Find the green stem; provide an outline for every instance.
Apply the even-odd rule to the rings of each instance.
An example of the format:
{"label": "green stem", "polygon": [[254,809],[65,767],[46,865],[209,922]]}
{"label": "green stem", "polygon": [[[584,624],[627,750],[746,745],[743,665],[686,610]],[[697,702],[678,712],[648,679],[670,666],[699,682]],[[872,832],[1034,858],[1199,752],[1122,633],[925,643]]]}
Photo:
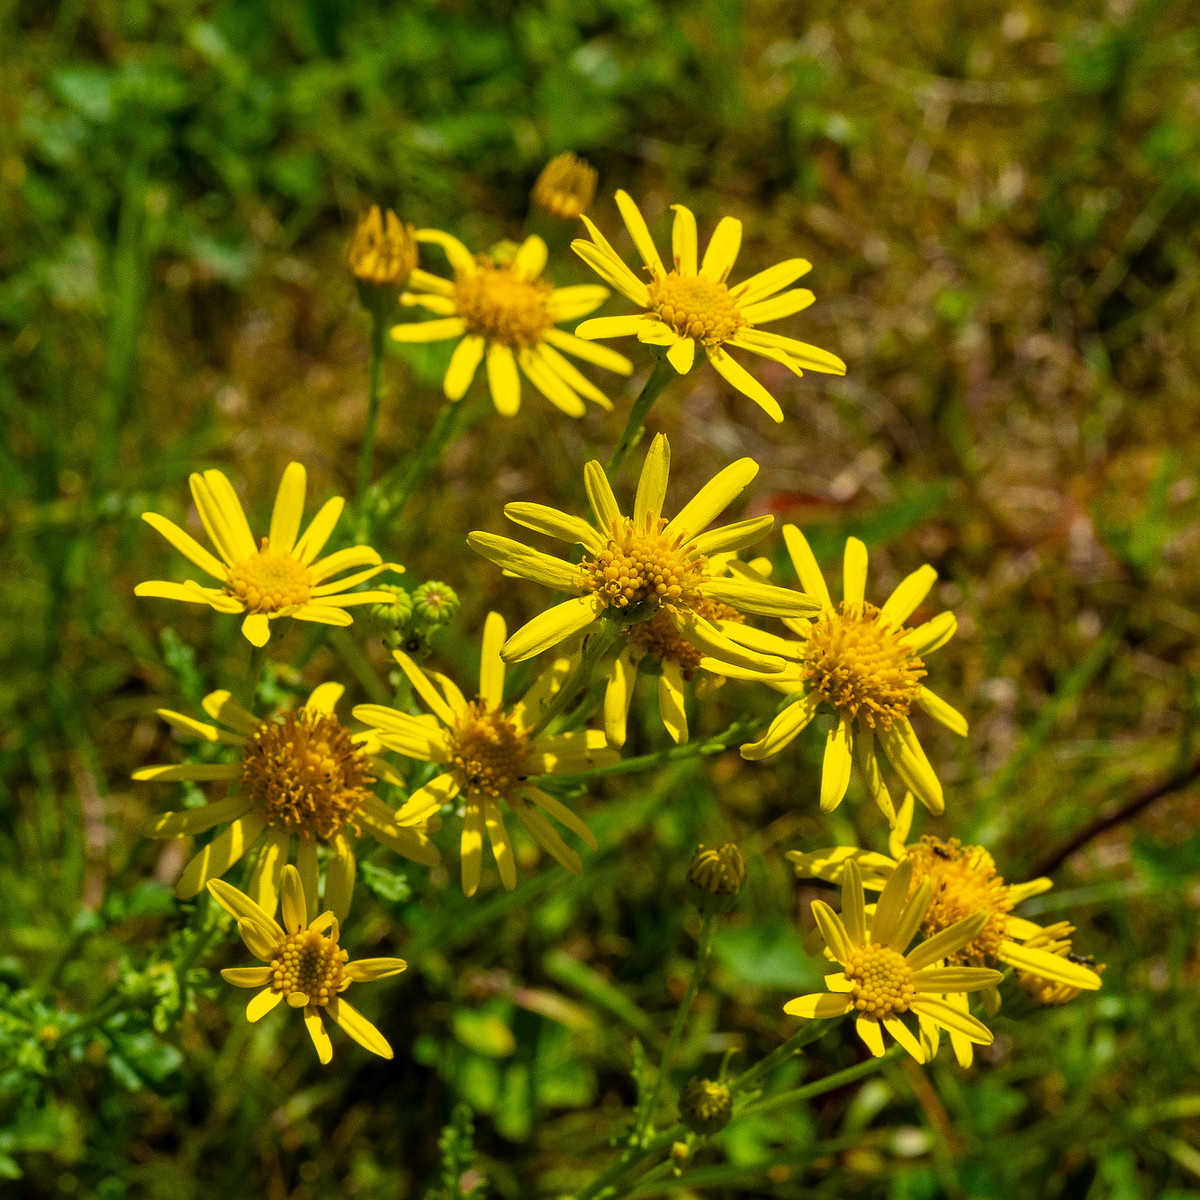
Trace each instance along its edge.
{"label": "green stem", "polygon": [[834,1021],[813,1021],[806,1023],[793,1035],[758,1063],[748,1069],[728,1084],[730,1092],[735,1095],[750,1088],[762,1078],[796,1054],[806,1045],[817,1040],[833,1027]]}
{"label": "green stem", "polygon": [[639,439],[645,421],[651,409],[670,381],[675,378],[677,373],[664,354],[657,362],[651,374],[631,410],[624,430],[607,466],[607,474],[610,480],[615,480],[625,458]]}
{"label": "green stem", "polygon": [[372,472],[378,417],[382,392],[382,367],[384,355],[384,323],[380,313],[373,311],[370,344],[368,400],[368,409],[359,462],[356,497],[356,509],[360,525],[365,522],[364,501]]}
{"label": "green stem", "polygon": [[547,728],[553,720],[563,712],[567,706],[590,682],[596,665],[622,631],[620,626],[609,620],[602,618],[598,628],[591,633],[586,642],[579,661],[574,670],[544,709],[526,736],[531,740]]}
{"label": "green stem", "polygon": [[695,963],[686,991],[677,1012],[664,1050],[660,1067],[653,1087],[644,1100],[637,1116],[633,1141],[641,1143],[652,1120],[663,1084],[672,1066],[687,1019],[703,978],[709,955],[715,923],[715,914],[710,912],[703,915]]}
{"label": "green stem", "polygon": [[882,1057],[873,1057],[865,1061],[798,1088],[790,1089],[756,1101],[752,1101],[736,1111],[735,1116],[759,1114],[796,1104],[847,1085],[875,1072],[904,1053],[902,1046],[894,1045]]}
{"label": "green stem", "polygon": [[266,658],[269,642],[260,647],[254,647],[251,652],[248,663],[243,687],[248,709],[253,713],[256,706],[258,685]]}
{"label": "green stem", "polygon": [[[623,1177],[637,1168],[642,1162],[686,1137],[688,1131],[680,1121],[656,1136],[640,1152],[632,1147],[616,1159],[589,1184],[574,1194],[574,1200],[592,1200],[619,1182]],[[612,1196],[620,1194],[613,1191]]]}

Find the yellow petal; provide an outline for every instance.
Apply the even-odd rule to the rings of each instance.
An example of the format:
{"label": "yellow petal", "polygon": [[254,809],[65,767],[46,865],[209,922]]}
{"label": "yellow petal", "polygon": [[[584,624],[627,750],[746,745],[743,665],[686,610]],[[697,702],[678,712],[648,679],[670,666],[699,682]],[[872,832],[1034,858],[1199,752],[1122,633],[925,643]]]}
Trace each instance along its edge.
{"label": "yellow petal", "polygon": [[705,484],[665,528],[664,537],[668,539],[678,537],[686,539],[699,535],[745,488],[758,472],[759,468],[752,458],[744,457],[727,466]]}
{"label": "yellow petal", "polygon": [[607,541],[585,520],[544,505],[530,502],[512,502],[505,505],[504,512],[507,518],[525,527],[569,543],[579,543],[594,554],[605,548]]}
{"label": "yellow petal", "polygon": [[473,796],[465,806],[464,821],[460,844],[462,886],[464,894],[469,897],[474,895],[478,888],[481,875],[484,820],[481,804],[477,796]]}
{"label": "yellow petal", "polygon": [[857,537],[849,537],[846,543],[844,554],[843,583],[843,595],[845,602],[858,604],[864,602],[868,565],[868,555],[866,545]]}
{"label": "yellow petal", "polygon": [[297,868],[289,864],[283,869],[281,882],[282,898],[282,914],[284,927],[290,935],[299,932],[307,926],[308,921],[305,891]]}
{"label": "yellow petal", "polygon": [[586,410],[585,404],[564,379],[550,368],[547,362],[532,349],[524,348],[518,352],[518,361],[521,368],[538,390],[558,408],[568,415],[577,418],[583,416]]}
{"label": "yellow petal", "polygon": [[1005,978],[1001,972],[984,968],[962,967],[928,967],[914,974],[913,983],[918,992],[944,993],[966,993],[980,990],[986,987],[998,985]]}
{"label": "yellow petal", "polygon": [[293,556],[304,565],[312,563],[328,541],[339,519],[345,503],[343,497],[333,497],[324,504],[315,516],[293,549]]}
{"label": "yellow petal", "polygon": [[416,241],[434,244],[441,247],[456,274],[472,277],[479,271],[474,257],[458,238],[439,230],[423,229],[415,232],[414,236]]}
{"label": "yellow petal", "polygon": [[882,1023],[884,1027],[892,1036],[910,1055],[917,1063],[924,1063],[926,1059],[925,1052],[919,1041],[902,1021],[894,1017],[884,1019]]}
{"label": "yellow petal", "polygon": [[837,914],[823,901],[815,900],[811,902],[811,910],[823,939],[831,954],[840,962],[846,962],[853,948],[845,928]]}
{"label": "yellow petal", "polygon": [[606,347],[596,345],[577,334],[573,335],[562,330],[548,328],[544,335],[544,341],[573,356],[606,369],[625,375],[632,374],[632,364],[628,358]]}
{"label": "yellow petal", "polygon": [[270,627],[267,615],[260,613],[252,613],[245,618],[242,624],[242,633],[251,644],[260,649],[270,641]]}
{"label": "yellow petal", "polygon": [[250,924],[261,930],[264,937],[276,945],[285,939],[285,932],[274,919],[272,914],[266,911],[247,895],[221,879],[211,879],[207,885],[207,890],[222,908],[237,920]]}
{"label": "yellow petal", "polygon": [[198,808],[160,814],[147,819],[142,828],[143,836],[159,839],[192,836],[225,822],[235,820],[245,814],[253,805],[253,800],[239,795],[205,804]]}
{"label": "yellow petal", "polygon": [[683,205],[676,204],[671,206],[675,213],[672,234],[672,243],[674,267],[679,274],[694,277],[697,273],[698,242],[696,221],[693,213]]}
{"label": "yellow petal", "polygon": [[685,375],[692,369],[695,359],[695,341],[691,338],[684,337],[672,342],[666,356],[668,360],[679,375]]}
{"label": "yellow petal", "polygon": [[505,570],[519,576],[558,590],[575,591],[579,587],[581,572],[578,566],[533,549],[505,536],[479,531],[468,533],[467,542],[471,548]]}
{"label": "yellow petal", "polygon": [[839,717],[837,725],[828,733],[823,760],[820,797],[821,812],[832,812],[840,805],[848,787],[851,773],[853,740],[851,722],[844,717]]}
{"label": "yellow petal", "polygon": [[[511,416],[520,410],[521,386],[516,360],[510,347],[500,342],[492,342],[487,345],[486,358],[486,371],[489,389],[495,409],[502,415]],[[466,392],[465,386],[459,396]],[[478,365],[477,358],[474,365]]]}
{"label": "yellow petal", "polygon": [[637,676],[637,664],[641,655],[636,647],[627,647],[614,661],[606,688],[604,702],[604,729],[609,746],[620,749],[626,740],[627,720]]}
{"label": "yellow petal", "polygon": [[578,853],[567,845],[542,812],[518,797],[513,807],[513,812],[533,839],[572,874],[582,873],[582,861]]}
{"label": "yellow petal", "polygon": [[1101,988],[1101,977],[1093,971],[1082,965],[1071,962],[1067,959],[1038,949],[1024,946],[1009,939],[1002,943],[997,958],[1020,970],[1032,973],[1040,977],[1084,990],[1095,990]]}
{"label": "yellow petal", "polygon": [[197,853],[186,866],[176,886],[176,895],[183,899],[189,899],[198,894],[208,881],[219,877],[240,859],[261,834],[266,825],[266,816],[254,809],[235,820],[216,838]]}
{"label": "yellow petal", "polygon": [[803,589],[818,600],[823,608],[832,608],[832,601],[826,583],[809,544],[801,531],[795,525],[787,524],[782,529],[786,547]]}
{"label": "yellow petal", "polygon": [[739,306],[741,315],[752,324],[757,325],[781,319],[799,312],[811,305],[815,300],[815,295],[809,289],[795,289],[757,303]]}
{"label": "yellow petal", "polygon": [[673,659],[664,659],[658,685],[658,693],[660,716],[668,733],[676,744],[682,744],[688,742],[688,728],[681,665]]}
{"label": "yellow petal", "polygon": [[405,803],[390,818],[400,827],[406,827],[424,823],[460,792],[460,784],[452,773],[448,772],[437,776],[427,784],[413,792]]}
{"label": "yellow petal", "polygon": [[545,266],[548,255],[546,243],[538,235],[531,235],[525,239],[511,263],[510,270],[516,278],[524,280],[533,280],[540,276]]}
{"label": "yellow petal", "polygon": [[140,582],[133,591],[136,596],[144,598],[160,598],[196,604],[205,604],[209,601],[202,592],[189,590],[185,585],[167,581],[152,581]]}
{"label": "yellow petal", "polygon": [[709,360],[717,371],[734,387],[755,402],[778,424],[783,421],[783,412],[777,401],[751,374],[719,346],[715,346],[708,349]]}
{"label": "yellow petal", "polygon": [[268,966],[259,967],[231,968],[222,969],[220,973],[224,980],[234,986],[244,988],[260,988],[270,984],[273,974],[272,968]]}
{"label": "yellow petal", "polygon": [[889,789],[886,786],[875,750],[874,727],[859,719],[853,740],[854,757],[858,764],[869,794],[874,800],[891,827],[895,821],[895,812]]}
{"label": "yellow petal", "polygon": [[846,374],[846,364],[836,355],[819,347],[764,330],[744,328],[738,331],[737,339],[740,344],[753,351],[764,354],[771,352],[782,355],[798,370],[802,368],[826,374],[842,375]]}
{"label": "yellow petal", "polygon": [[878,740],[882,742],[885,753],[907,788],[932,812],[937,815],[944,811],[944,798],[941,785],[926,757],[907,718],[898,718],[888,727],[880,727],[877,734]]}
{"label": "yellow petal", "polygon": [[466,322],[459,316],[412,323],[398,324],[391,327],[390,335],[393,340],[405,343],[422,343],[442,341],[458,337],[465,333],[467,328]]}
{"label": "yellow petal", "polygon": [[623,261],[591,221],[584,215],[582,219],[592,238],[592,243],[577,238],[571,244],[571,248],[604,279],[629,299],[644,308],[649,304],[648,287]]}
{"label": "yellow petal", "polygon": [[436,688],[426,672],[403,651],[398,650],[392,655],[421,699],[443,724],[453,726],[456,722],[456,713],[443,695]]}
{"label": "yellow petal", "polygon": [[240,501],[233,486],[220,470],[211,469],[203,473],[203,479],[224,523],[230,538],[230,549],[242,559],[258,552],[258,544],[251,531]]}
{"label": "yellow petal", "polygon": [[257,993],[249,1002],[246,1011],[247,1020],[252,1023],[257,1021],[270,1012],[283,1000],[282,994],[269,989]]}
{"label": "yellow petal", "polygon": [[269,531],[269,544],[272,554],[289,555],[294,547],[302,519],[306,492],[306,470],[300,463],[292,462],[285,469],[277,493],[272,513]]}
{"label": "yellow petal", "polygon": [[286,863],[291,843],[291,833],[285,826],[268,829],[247,885],[247,894],[266,913],[273,917],[278,904],[278,896],[283,868]]}
{"label": "yellow petal", "polygon": [[604,606],[594,596],[589,595],[561,603],[534,618],[510,637],[502,649],[501,656],[508,663],[523,661],[536,655],[584,629],[600,618]]}
{"label": "yellow petal", "polygon": [[332,911],[340,923],[346,921],[350,910],[356,872],[356,859],[346,836],[339,832],[334,838],[332,847],[335,853],[326,867],[325,889],[323,901],[325,908]]}
{"label": "yellow petal", "polygon": [[844,1015],[853,1009],[853,1002],[842,995],[826,993],[814,993],[794,999],[785,1004],[783,1010],[787,1015],[809,1019],[828,1019]]}
{"label": "yellow petal", "polygon": [[502,704],[506,666],[500,656],[500,648],[506,639],[506,623],[500,614],[491,611],[487,616],[483,632],[480,671],[480,696],[489,707],[496,708]]}
{"label": "yellow petal", "polygon": [[347,963],[343,969],[343,975],[355,982],[371,982],[401,973],[407,968],[407,963],[397,958],[379,957],[380,958],[362,959]]}
{"label": "yellow petal", "polygon": [[697,552],[706,556],[740,550],[757,543],[772,529],[775,517],[768,515],[749,518],[705,532],[692,539],[692,545]]}
{"label": "yellow petal", "polygon": [[736,261],[740,248],[742,236],[742,223],[734,217],[725,216],[718,224],[708,244],[700,267],[699,274],[715,282],[725,281]]}
{"label": "yellow petal", "polygon": [[912,949],[904,958],[911,971],[917,972],[956,952],[977,936],[987,924],[991,915],[985,912],[978,912],[931,936]]}
{"label": "yellow petal", "polygon": [[785,618],[811,617],[820,612],[819,601],[805,593],[772,585],[752,582],[742,578],[707,580],[702,586],[705,595],[728,604],[742,612]]}
{"label": "yellow petal", "polygon": [[857,862],[852,857],[845,862],[842,880],[842,908],[841,917],[849,940],[853,946],[862,946],[866,944],[866,929],[865,906],[862,881]]}
{"label": "yellow petal", "polygon": [[911,936],[911,931],[904,942],[898,945],[898,934],[902,934],[901,926],[908,908],[908,890],[911,884],[913,870],[911,861],[906,858],[899,863],[891,873],[877,901],[871,925],[871,939],[873,943],[890,946],[899,951],[903,950]]}
{"label": "yellow petal", "polygon": [[470,334],[462,339],[456,347],[451,357],[443,383],[444,393],[450,401],[458,401],[465,395],[474,379],[476,372],[485,352],[486,342],[481,336]]}
{"label": "yellow petal", "polygon": [[751,305],[785,288],[811,270],[811,263],[804,259],[794,258],[785,261],[762,271],[730,289],[731,296],[740,307]]}
{"label": "yellow petal", "polygon": [[511,891],[516,885],[516,867],[511,842],[497,802],[492,797],[486,797],[483,802],[484,820],[501,880],[505,888]]}
{"label": "yellow petal", "polygon": [[385,1059],[391,1059],[394,1054],[389,1044],[376,1027],[356,1010],[343,997],[338,997],[327,1006],[326,1011],[347,1034],[367,1050]]}
{"label": "yellow petal", "polygon": [[600,285],[574,285],[556,289],[546,302],[547,310],[556,322],[578,319],[599,307],[610,295],[609,289]]}
{"label": "yellow petal", "polygon": [[332,1059],[332,1044],[322,1020],[318,1006],[312,1005],[305,1008],[304,1017],[305,1025],[316,1050],[320,1062],[324,1065],[328,1064]]}
{"label": "yellow petal", "polygon": [[543,341],[536,347],[535,354],[545,368],[561,379],[569,388],[597,404],[606,411],[612,411],[613,405],[606,395],[561,354]]}
{"label": "yellow petal", "polygon": [[589,459],[584,468],[584,478],[585,488],[600,534],[605,538],[611,535],[614,523],[621,521],[621,513],[610,484],[603,469],[598,461]]}
{"label": "yellow petal", "polygon": [[919,706],[929,715],[956,734],[965,737],[968,733],[968,724],[964,716],[949,704],[927,688],[922,686],[917,698]]}
{"label": "yellow petal", "polygon": [[775,717],[768,729],[758,741],[741,746],[740,753],[743,758],[753,761],[758,761],[775,755],[788,745],[811,721],[815,715],[820,701],[819,693],[812,692],[791,704]]}
{"label": "yellow petal", "polygon": [[760,653],[740,645],[720,632],[712,623],[694,613],[678,611],[671,613],[671,619],[680,635],[691,645],[714,658],[737,667],[742,667],[771,674],[783,671],[786,665],[784,659]]}
{"label": "yellow petal", "polygon": [[526,784],[521,793],[529,800],[561,823],[588,845],[593,850],[598,850],[599,846],[596,836],[580,817],[559,800],[531,784]]}
{"label": "yellow petal", "polygon": [[973,1016],[931,996],[922,995],[913,1000],[910,1006],[912,1011],[933,1021],[949,1030],[959,1033],[973,1043],[989,1045],[995,1040],[990,1030]]}
{"label": "yellow petal", "polygon": [[953,613],[947,611],[942,613],[921,625],[909,631],[904,635],[903,640],[915,655],[925,657],[949,641],[956,631],[957,622]]}
{"label": "yellow petal", "polygon": [[880,1057],[884,1054],[884,1047],[880,1022],[876,1019],[863,1016],[859,1016],[856,1021],[856,1031],[873,1056]]}
{"label": "yellow petal", "polygon": [[210,575],[223,582],[227,577],[225,566],[214,556],[183,530],[166,518],[152,512],[144,512],[141,518],[159,533],[192,562]]}
{"label": "yellow petal", "polygon": [[233,780],[241,774],[241,767],[233,764],[177,764],[153,766],[142,768],[132,774],[132,778],[137,781],[158,781],[163,782],[181,780],[197,781],[214,780]]}
{"label": "yellow petal", "polygon": [[645,221],[638,207],[625,190],[617,190],[615,197],[618,208],[639,254],[652,274],[665,275],[666,273]]}
{"label": "yellow petal", "polygon": [[635,501],[634,524],[636,531],[648,531],[653,526],[656,531],[664,502],[670,469],[670,447],[666,436],[660,433],[656,435],[645,458],[639,479]]}
{"label": "yellow petal", "polygon": [[881,608],[882,614],[897,625],[901,625],[923,601],[937,578],[937,571],[931,566],[925,565],[909,575],[897,586]]}

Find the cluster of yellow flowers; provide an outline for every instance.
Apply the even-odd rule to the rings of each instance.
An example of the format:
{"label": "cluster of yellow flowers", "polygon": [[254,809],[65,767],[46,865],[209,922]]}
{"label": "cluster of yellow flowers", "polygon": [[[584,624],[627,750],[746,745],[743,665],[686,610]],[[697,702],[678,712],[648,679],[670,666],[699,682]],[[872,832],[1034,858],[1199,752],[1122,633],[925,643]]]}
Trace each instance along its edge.
{"label": "cluster of yellow flowers", "polygon": [[[967,1008],[974,991],[994,1013],[1004,964],[1017,970],[1026,989],[1054,1004],[1100,984],[1098,974],[1069,955],[1068,927],[1041,928],[1012,914],[1014,906],[1051,883],[1005,884],[986,850],[928,838],[907,845],[916,800],[935,815],[944,811],[944,791],[909,721],[915,707],[964,737],[965,718],[924,684],[927,658],[955,634],[955,617],[947,611],[910,627],[937,576],[929,565],[910,574],[879,606],[867,599],[867,548],[855,537],[846,541],[841,601],[835,604],[808,542],[795,525],[782,528],[799,587],[772,584],[768,560],[738,557],[771,532],[769,514],[711,527],[759,471],[749,457],[724,467],[674,514],[665,514],[670,445],[660,433],[646,452],[630,512],[622,509],[600,461],[583,466],[588,516],[525,501],[505,506],[512,523],[582,550],[559,558],[512,538],[473,531],[467,544],[501,569],[567,596],[511,634],[498,612],[485,619],[475,698],[398,648],[393,656],[415,701],[355,706],[356,731],[335,712],[345,689],[326,681],[297,709],[262,717],[223,689],[203,698],[209,722],[166,709],[159,714],[180,736],[229,748],[222,761],[145,767],[135,779],[229,783],[229,795],[150,819],[148,836],[178,839],[225,827],[187,861],[176,890],[185,899],[206,889],[232,915],[249,950],[267,965],[223,972],[235,986],[260,988],[246,1010],[253,1022],[284,1000],[299,1008],[323,1063],[331,1053],[320,1010],[375,1054],[392,1054],[382,1035],[340,997],[346,986],[404,970],[398,958],[348,962],[337,936],[353,902],[357,839],[368,836],[413,862],[434,867],[442,858],[432,839],[445,814],[460,817],[461,882],[467,896],[480,888],[485,833],[503,886],[515,888],[517,872],[506,810],[547,854],[575,874],[584,864],[559,827],[594,851],[598,842],[582,818],[538,783],[549,775],[585,775],[618,762],[640,663],[657,667],[660,720],[676,743],[689,740],[684,687],[695,677],[699,691],[729,679],[769,685],[787,698],[761,737],[740,748],[746,760],[765,760],[784,750],[823,708],[832,713],[818,792],[822,812],[843,802],[854,767],[891,828],[888,856],[848,846],[791,855],[798,874],[842,885],[841,914],[814,900],[818,952],[842,968],[825,976],[827,992],[793,999],[784,1011],[807,1019],[856,1013],[858,1033],[875,1055],[883,1052],[881,1025],[920,1062],[933,1055],[944,1027],[961,1062],[993,1035]],[[698,347],[721,375],[779,422],[779,403],[729,353],[741,349],[789,367],[842,374],[845,364],[825,350],[758,328],[810,306],[813,292],[790,286],[811,268],[803,259],[788,260],[734,285],[728,282],[741,242],[741,222],[724,217],[700,259],[693,213],[675,204],[670,266],[664,263],[632,198],[617,191],[616,202],[644,270],[635,274],[590,219],[575,253],[641,311],[586,320],[569,333],[558,325],[592,314],[610,295],[600,284],[557,288],[542,278],[548,248],[536,234],[508,253],[475,254],[442,230],[415,230],[374,208],[359,226],[349,258],[361,292],[432,313],[431,319],[392,327],[391,337],[408,343],[458,339],[443,384],[450,402],[464,397],[482,362],[497,411],[518,412],[523,376],[559,410],[578,417],[588,399],[610,410],[605,394],[563,355],[627,375],[631,361],[591,340],[633,334],[680,375],[694,368]],[[244,615],[244,637],[261,650],[282,617],[345,627],[356,605],[394,603],[394,590],[352,590],[386,570],[403,571],[368,546],[349,546],[321,558],[344,506],[339,497],[325,503],[302,534],[306,470],[294,462],[283,473],[266,537],[256,539],[231,483],[217,469],[191,476],[191,495],[215,555],[166,517],[147,512],[144,519],[213,581],[143,582],[136,592]],[[574,159],[551,164],[534,190],[535,202],[560,219],[580,218],[595,189],[594,172]],[[598,674],[606,679],[601,728],[575,728],[569,706]],[[549,652],[552,660],[518,699],[505,698],[506,666]],[[449,279],[418,267],[420,245],[439,246],[453,271]],[[243,892],[220,878],[257,847]],[[379,782],[409,790],[397,809],[375,794]],[[885,760],[905,793],[897,807],[885,777]],[[752,616],[781,621],[780,633],[749,623]],[[388,754],[423,766],[403,771]],[[880,891],[872,913],[863,889]]]}

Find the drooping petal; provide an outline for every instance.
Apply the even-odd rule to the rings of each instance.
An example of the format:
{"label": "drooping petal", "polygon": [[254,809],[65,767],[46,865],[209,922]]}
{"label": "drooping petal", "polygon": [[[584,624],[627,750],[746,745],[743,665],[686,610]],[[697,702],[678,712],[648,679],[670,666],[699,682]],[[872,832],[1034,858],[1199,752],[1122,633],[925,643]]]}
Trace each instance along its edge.
{"label": "drooping petal", "polygon": [[340,922],[346,922],[350,910],[356,872],[355,856],[348,840],[343,833],[338,832],[333,841],[334,854],[326,868],[324,903],[325,908],[332,911]]}
{"label": "drooping petal", "polygon": [[867,789],[891,827],[895,820],[895,812],[889,789],[886,786],[875,750],[874,727],[859,719],[854,736],[854,757],[858,764]]}
{"label": "drooping petal", "polygon": [[467,334],[456,346],[449,362],[443,384],[444,393],[449,400],[455,401],[461,400],[473,381],[487,346],[485,339],[477,334]]}
{"label": "drooping petal", "polygon": [[951,1031],[959,1033],[972,1042],[985,1045],[992,1044],[994,1037],[990,1030],[973,1016],[931,996],[919,995],[910,1005],[911,1010],[921,1016],[925,1016]]}
{"label": "drooping petal", "polygon": [[571,390],[592,401],[606,411],[612,411],[613,406],[607,395],[578,370],[570,361],[544,341],[536,346],[534,353],[545,369],[549,371],[557,377]]}
{"label": "drooping petal", "polygon": [[640,653],[636,647],[628,646],[615,660],[610,672],[604,700],[604,728],[608,744],[617,750],[625,744],[628,714],[633,698],[633,690],[636,682]]}
{"label": "drooping petal", "polygon": [[327,1065],[332,1059],[332,1044],[320,1014],[320,1007],[313,1005],[305,1007],[304,1016],[305,1025],[318,1055],[318,1059],[323,1065]]}
{"label": "drooping petal", "polygon": [[278,904],[278,897],[282,874],[290,850],[291,832],[284,825],[268,829],[247,885],[247,894],[267,913],[273,916]]}
{"label": "drooping petal", "polygon": [[599,844],[594,833],[580,817],[559,800],[531,784],[523,785],[522,793],[527,799],[557,820],[577,836],[594,851],[599,849]]}
{"label": "drooping petal", "polygon": [[964,716],[944,700],[922,685],[917,698],[918,704],[925,712],[954,733],[964,737],[968,735],[968,724]]}
{"label": "drooping petal", "polygon": [[783,411],[770,392],[742,366],[719,346],[708,347],[708,357],[713,366],[732,386],[755,402],[777,423],[783,422]]}
{"label": "drooping petal", "polygon": [[326,1010],[339,1026],[354,1040],[370,1052],[386,1059],[393,1059],[393,1052],[389,1044],[377,1028],[342,997],[337,997],[327,1005]]}
{"label": "drooping petal", "polygon": [[186,865],[176,886],[176,895],[182,899],[189,899],[198,894],[208,881],[219,877],[240,859],[266,828],[267,817],[256,810],[252,810],[235,820],[211,842],[200,850]]}
{"label": "drooping petal", "polygon": [[504,823],[503,817],[496,799],[487,796],[483,802],[484,819],[496,864],[504,887],[511,891],[516,885],[516,866],[510,838]]}
{"label": "drooping petal", "polygon": [[884,1054],[884,1046],[881,1027],[878,1019],[864,1016],[859,1016],[856,1021],[856,1032],[875,1058],[880,1057]]}
{"label": "drooping petal", "polygon": [[242,624],[241,631],[248,641],[254,646],[259,649],[267,645],[270,639],[270,629],[268,615],[261,613],[252,613],[245,618]]}
{"label": "drooping petal", "polygon": [[910,790],[906,792],[904,799],[897,815],[895,824],[889,835],[889,853],[898,861],[906,856],[906,846],[912,825],[915,806],[915,800]]}
{"label": "drooping petal", "polygon": [[671,365],[679,375],[686,375],[693,367],[695,360],[695,341],[691,338],[680,338],[671,344],[666,356]]}
{"label": "drooping petal", "polygon": [[558,373],[552,370],[547,363],[533,350],[524,347],[518,353],[518,361],[522,370],[539,391],[566,415],[578,418],[585,414],[586,406],[582,400]]}
{"label": "drooping petal", "polygon": [[907,718],[902,717],[895,720],[888,726],[880,726],[877,736],[882,743],[885,753],[907,788],[932,812],[938,816],[944,809],[944,797],[941,784],[928,761]]}
{"label": "drooping petal", "polygon": [[304,921],[311,924],[317,913],[319,879],[318,856],[316,840],[312,837],[300,836],[297,855],[297,863],[295,867],[285,867],[281,895],[286,898],[286,885],[289,874],[296,872],[300,886],[300,898],[303,903]]}
{"label": "drooping petal", "polygon": [[658,693],[660,716],[668,733],[676,744],[685,744],[688,740],[688,729],[682,668],[676,660],[664,659],[658,685]]}
{"label": "drooping petal", "polygon": [[247,1020],[252,1023],[256,1022],[273,1010],[282,1001],[283,997],[281,993],[267,989],[256,994],[249,1002],[246,1009]]}
{"label": "drooping petal", "polygon": [[853,741],[852,722],[844,716],[840,716],[837,725],[828,732],[823,759],[820,796],[820,807],[822,812],[832,812],[839,806],[847,791],[851,774]]}
{"label": "drooping petal", "polygon": [[474,895],[478,888],[481,876],[484,821],[482,806],[478,797],[472,794],[465,807],[460,845],[462,886],[464,894],[469,897]]}
{"label": "drooping petal", "polygon": [[513,807],[513,812],[536,843],[572,874],[582,873],[582,861],[577,852],[566,844],[545,815],[531,804],[519,796]]}
{"label": "drooping petal", "polygon": [[917,1063],[924,1063],[926,1059],[924,1050],[921,1044],[908,1028],[900,1019],[893,1017],[883,1019],[883,1026],[891,1035],[909,1054]]}

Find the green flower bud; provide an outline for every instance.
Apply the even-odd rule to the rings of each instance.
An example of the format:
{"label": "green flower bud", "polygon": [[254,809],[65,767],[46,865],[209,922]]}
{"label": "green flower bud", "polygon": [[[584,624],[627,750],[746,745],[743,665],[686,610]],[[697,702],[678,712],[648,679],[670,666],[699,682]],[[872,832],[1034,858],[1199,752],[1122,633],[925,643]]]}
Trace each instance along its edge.
{"label": "green flower bud", "polygon": [[427,626],[440,626],[448,624],[456,615],[459,610],[461,603],[455,591],[445,583],[431,580],[423,583],[416,588],[412,594],[413,611],[419,622]]}
{"label": "green flower bud", "polygon": [[396,598],[392,602],[378,603],[371,606],[369,611],[371,618],[386,630],[395,630],[407,627],[412,617],[414,608],[413,597],[405,588],[396,585],[378,584],[374,590],[387,592]]}
{"label": "green flower bud", "polygon": [[689,1129],[698,1134],[709,1135],[720,1131],[727,1125],[731,1117],[733,1104],[730,1090],[723,1084],[694,1077],[685,1087],[680,1095],[679,1104],[680,1119]]}
{"label": "green flower bud", "polygon": [[746,872],[745,861],[740,848],[731,841],[699,846],[688,869],[687,884],[689,898],[702,914],[724,914],[731,911],[744,884]]}

